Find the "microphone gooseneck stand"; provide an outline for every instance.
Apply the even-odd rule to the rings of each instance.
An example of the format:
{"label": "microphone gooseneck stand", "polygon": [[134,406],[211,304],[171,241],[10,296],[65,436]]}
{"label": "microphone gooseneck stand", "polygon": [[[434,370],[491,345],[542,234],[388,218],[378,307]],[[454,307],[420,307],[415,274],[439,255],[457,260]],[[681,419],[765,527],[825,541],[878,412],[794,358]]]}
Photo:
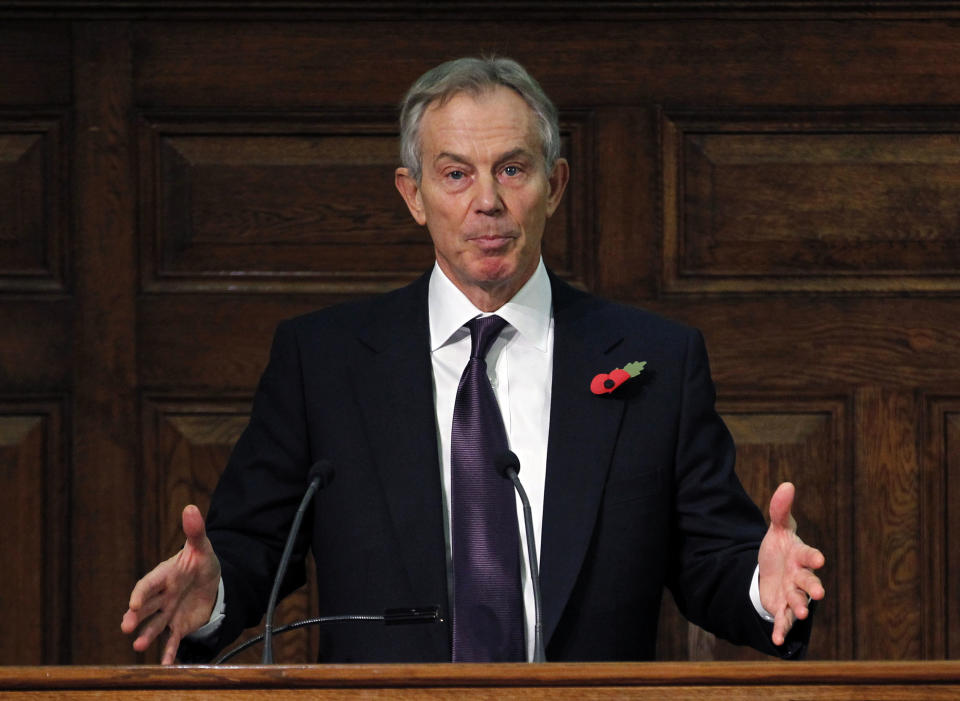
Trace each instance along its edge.
{"label": "microphone gooseneck stand", "polygon": [[518,457],[511,451],[506,451],[503,455],[499,456],[496,462],[498,473],[512,481],[522,503],[527,545],[528,564],[533,590],[534,598],[535,620],[534,633],[535,641],[533,662],[546,662],[541,620],[542,612],[539,572],[531,506],[526,493],[518,477],[520,466]]}

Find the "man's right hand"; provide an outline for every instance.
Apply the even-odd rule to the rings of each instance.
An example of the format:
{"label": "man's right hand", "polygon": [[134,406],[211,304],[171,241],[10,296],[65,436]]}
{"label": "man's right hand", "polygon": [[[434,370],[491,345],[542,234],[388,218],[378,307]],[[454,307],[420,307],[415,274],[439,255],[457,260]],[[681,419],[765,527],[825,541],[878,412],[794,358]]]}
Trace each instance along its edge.
{"label": "man's right hand", "polygon": [[146,650],[159,635],[167,634],[162,657],[162,665],[173,664],[181,639],[208,623],[217,598],[220,578],[220,564],[206,535],[203,516],[195,505],[188,505],[182,512],[182,524],[186,542],[181,551],[159,565],[137,582],[131,594],[127,610],[122,619],[121,630],[126,634],[137,633],[132,647],[139,652]]}

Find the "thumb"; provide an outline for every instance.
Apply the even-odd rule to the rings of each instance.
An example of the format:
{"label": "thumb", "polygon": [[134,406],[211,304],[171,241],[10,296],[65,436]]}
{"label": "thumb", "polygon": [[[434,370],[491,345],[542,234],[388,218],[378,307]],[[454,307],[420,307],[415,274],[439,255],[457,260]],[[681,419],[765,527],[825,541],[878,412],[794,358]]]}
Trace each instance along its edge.
{"label": "thumb", "polygon": [[192,547],[202,549],[205,538],[205,524],[204,519],[198,507],[192,504],[185,507],[182,513],[182,523],[183,531],[187,539],[187,544]]}
{"label": "thumb", "polygon": [[776,490],[771,498],[769,509],[771,525],[787,529],[795,528],[794,521],[791,515],[791,511],[795,495],[795,488],[793,484],[789,482],[783,482]]}

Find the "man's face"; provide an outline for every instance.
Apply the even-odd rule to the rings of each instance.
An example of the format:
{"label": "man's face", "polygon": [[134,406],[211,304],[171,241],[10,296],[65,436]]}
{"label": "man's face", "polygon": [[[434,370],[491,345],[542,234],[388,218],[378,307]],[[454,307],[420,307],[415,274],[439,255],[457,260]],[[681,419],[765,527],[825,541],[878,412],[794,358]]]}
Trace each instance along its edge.
{"label": "man's face", "polygon": [[404,167],[397,170],[396,183],[415,220],[428,228],[434,244],[438,264],[449,279],[479,307],[489,312],[505,303],[530,278],[538,263],[546,220],[556,209],[568,179],[568,164],[560,158],[550,174],[546,173],[535,115],[523,99],[510,88],[496,87],[476,97],[464,92],[456,95],[440,107],[435,103],[427,108],[421,122],[422,181],[418,184]]}

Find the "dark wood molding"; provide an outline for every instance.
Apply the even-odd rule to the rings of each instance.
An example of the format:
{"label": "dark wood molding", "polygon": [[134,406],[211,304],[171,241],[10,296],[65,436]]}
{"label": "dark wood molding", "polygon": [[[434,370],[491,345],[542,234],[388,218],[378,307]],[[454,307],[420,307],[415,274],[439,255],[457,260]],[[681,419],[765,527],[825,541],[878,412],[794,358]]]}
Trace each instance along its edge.
{"label": "dark wood molding", "polygon": [[485,19],[508,12],[511,19],[530,19],[545,18],[577,21],[596,20],[701,17],[760,18],[784,17],[821,18],[928,18],[935,19],[960,17],[960,3],[953,0],[933,0],[910,2],[895,0],[849,1],[813,0],[774,0],[766,2],[751,2],[747,0],[693,0],[680,2],[667,0],[604,0],[588,3],[571,0],[531,0],[447,3],[438,1],[420,2],[413,0],[369,0],[364,2],[311,0],[271,2],[267,0],[198,0],[194,2],[170,0],[9,0],[0,4],[0,17],[13,18],[110,19],[276,19],[291,18],[392,20]]}

